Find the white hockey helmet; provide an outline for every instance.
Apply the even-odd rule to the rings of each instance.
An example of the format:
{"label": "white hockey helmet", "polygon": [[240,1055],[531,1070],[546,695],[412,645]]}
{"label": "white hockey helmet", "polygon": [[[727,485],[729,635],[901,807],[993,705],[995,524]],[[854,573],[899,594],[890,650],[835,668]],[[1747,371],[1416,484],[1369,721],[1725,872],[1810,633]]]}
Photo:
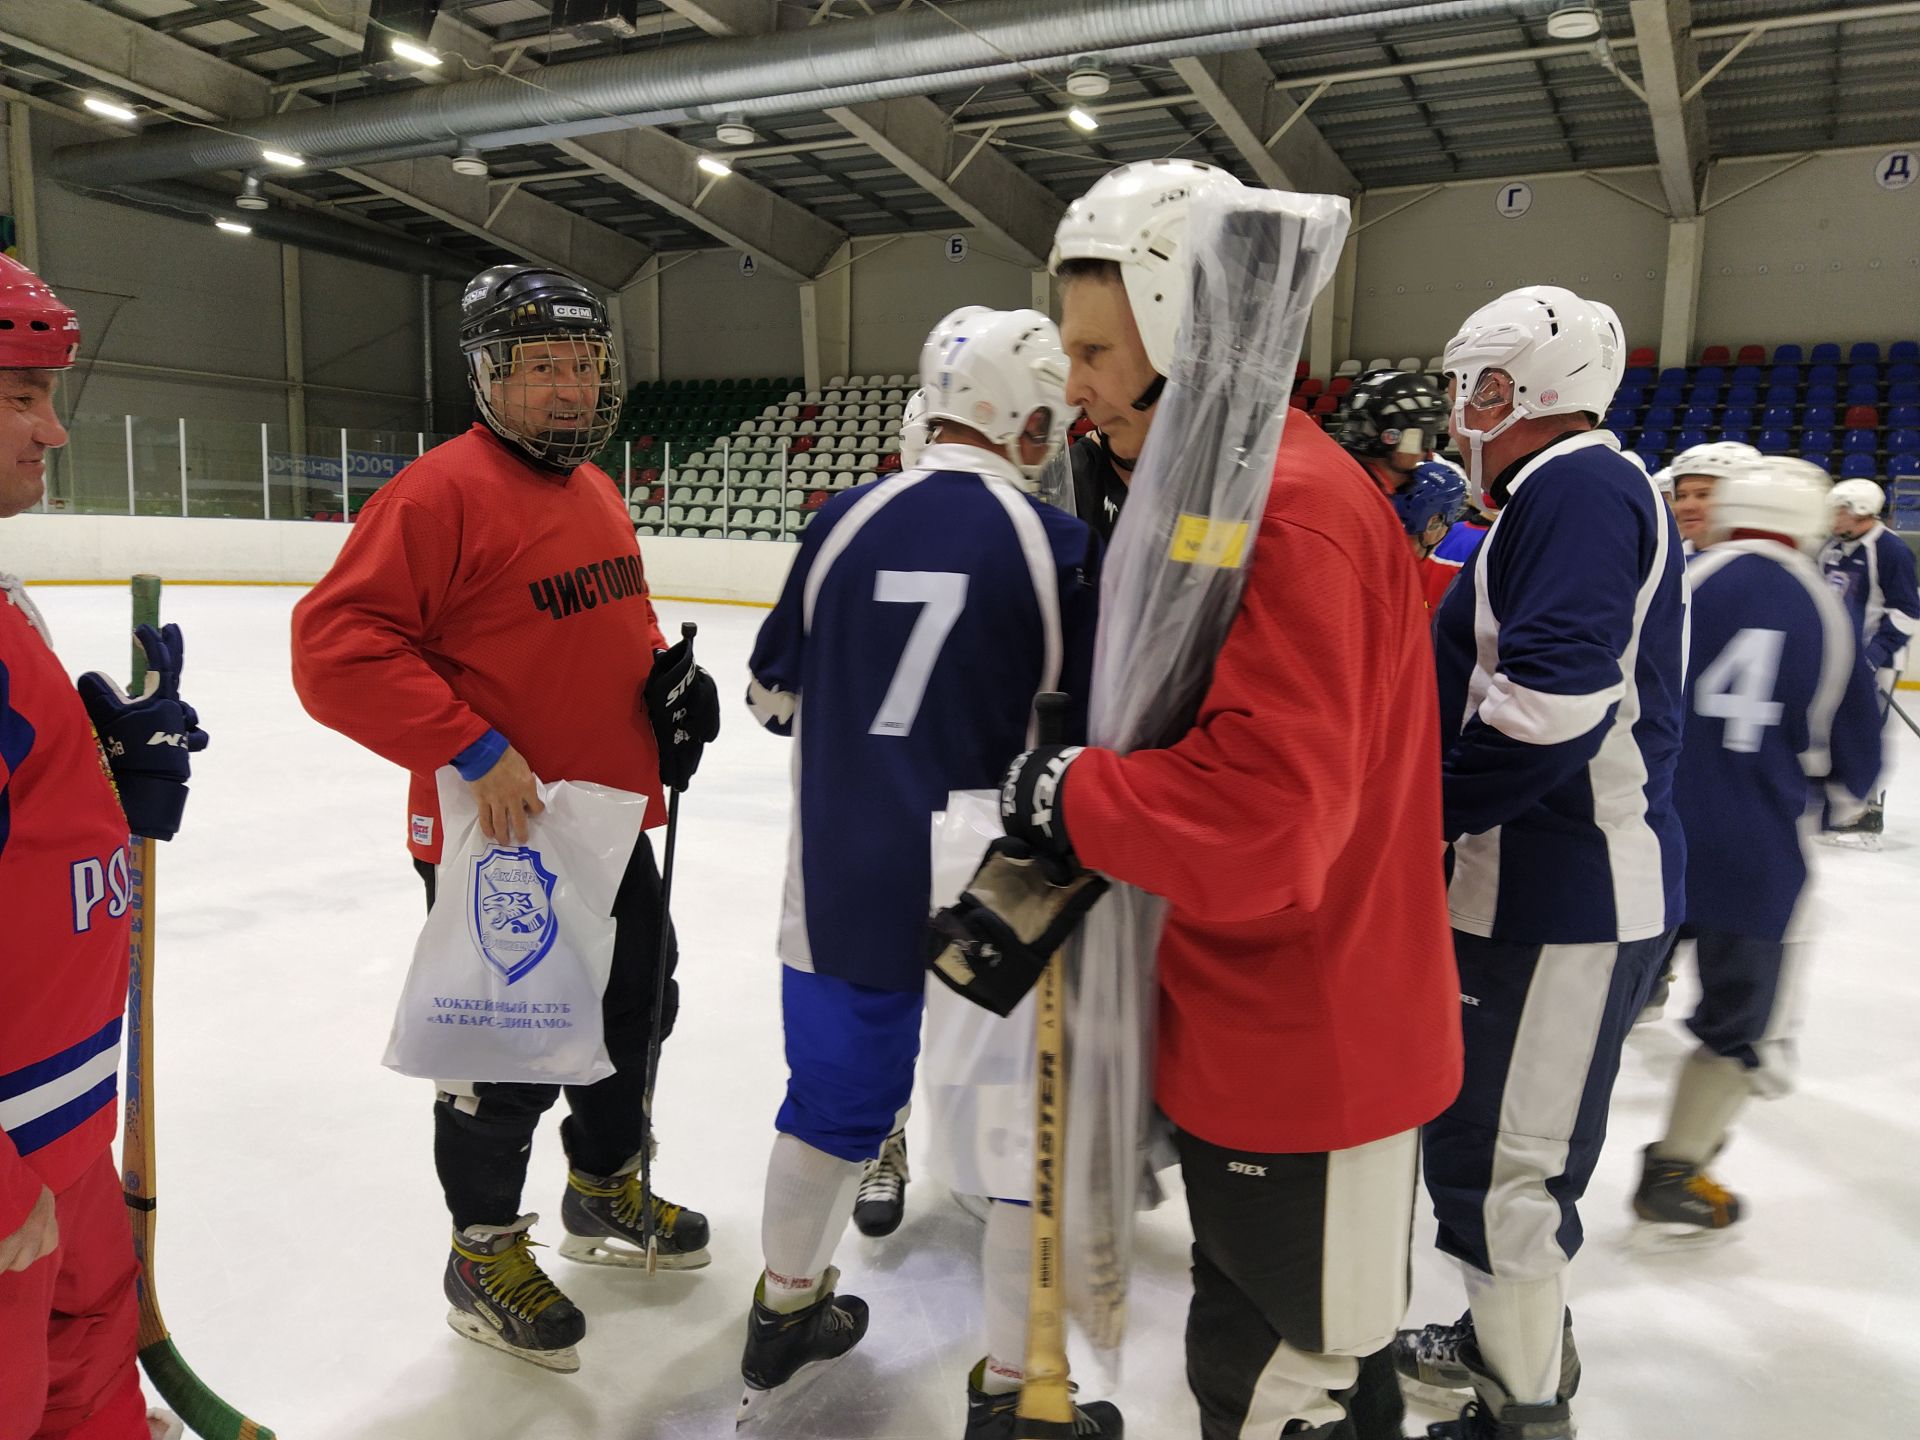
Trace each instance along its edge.
{"label": "white hockey helmet", "polygon": [[1745,468],[1762,457],[1758,449],[1740,442],[1722,441],[1695,445],[1677,455],[1668,469],[1676,482],[1682,478],[1696,475],[1724,479]]}
{"label": "white hockey helmet", "polygon": [[1159,159],[1125,164],[1104,176],[1083,196],[1072,203],[1058,226],[1047,269],[1057,276],[1063,262],[1084,258],[1118,263],[1130,308],[1151,366],[1163,377],[1171,371],[1176,339],[1188,295],[1187,258],[1183,251],[1193,195],[1206,188],[1242,188],[1232,175],[1213,166],[1185,159]]}
{"label": "white hockey helmet", "polygon": [[1827,472],[1812,462],[1786,456],[1755,455],[1721,474],[1709,504],[1707,532],[1708,543],[1717,543],[1736,530],[1764,532],[1789,538],[1805,550],[1820,544],[1827,531],[1831,507],[1829,501],[1831,481]]}
{"label": "white hockey helmet", "polygon": [[1834,485],[1829,493],[1832,509],[1844,511],[1858,517],[1877,517],[1884,510],[1886,502],[1885,493],[1879,485],[1867,479],[1849,479]]}
{"label": "white hockey helmet", "polygon": [[[1664,467],[1659,470],[1652,472],[1650,477],[1659,493],[1671,502],[1675,492],[1674,473],[1672,467]],[[1631,455],[1633,452],[1623,452]]]}
{"label": "white hockey helmet", "polygon": [[926,418],[927,400],[924,388],[917,388],[908,398],[903,408],[899,434],[901,463],[903,468],[910,469],[916,466],[928,442],[928,427]]}
{"label": "white hockey helmet", "polygon": [[[1624,332],[1614,311],[1603,303],[1587,300],[1562,287],[1542,285],[1514,290],[1473,312],[1446,346],[1442,365],[1455,384],[1453,423],[1457,435],[1468,443],[1469,471],[1477,490],[1486,486],[1481,467],[1482,446],[1524,418],[1585,412],[1597,418],[1605,412],[1622,377],[1625,353]],[[1504,371],[1514,384],[1510,415],[1489,430],[1476,430],[1466,425],[1467,405],[1490,370]]]}
{"label": "white hockey helmet", "polygon": [[[926,424],[948,420],[981,433],[1033,482],[1064,444],[1070,416],[1065,394],[1067,363],[1054,322],[1035,309],[999,311],[973,305],[952,313],[933,330],[923,347],[920,369]],[[1046,439],[1048,451],[1038,463],[1026,464],[1018,454],[1021,436]]]}

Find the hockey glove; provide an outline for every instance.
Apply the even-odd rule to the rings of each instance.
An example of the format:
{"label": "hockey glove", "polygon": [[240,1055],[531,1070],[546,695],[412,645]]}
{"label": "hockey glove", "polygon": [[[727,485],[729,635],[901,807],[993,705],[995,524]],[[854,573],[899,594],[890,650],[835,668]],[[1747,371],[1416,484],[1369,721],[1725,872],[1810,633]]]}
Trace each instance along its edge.
{"label": "hockey glove", "polygon": [[1108,881],[1064,859],[1036,853],[1024,840],[1008,836],[994,841],[960,900],[931,917],[923,948],[932,972],[957,993],[997,1015],[1008,1016],[1040,978],[1053,953],[1063,945],[1108,887]]}
{"label": "hockey glove", "polygon": [[132,834],[144,838],[169,841],[178,831],[187,795],[191,753],[204,750],[210,737],[199,728],[196,710],[179,698],[179,682],[184,656],[183,639],[178,625],[170,624],[159,631],[145,624],[134,631],[148,658],[146,693],[134,699],[118,683],[95,671],[80,676],[76,687],[97,733]]}
{"label": "hockey glove", "polygon": [[1013,761],[1002,782],[1000,807],[1002,823],[1007,835],[1025,842],[1036,855],[1071,860],[1074,854],[1059,803],[1060,790],[1070,763],[1082,753],[1084,747],[1051,745],[1028,750]]}
{"label": "hockey glove", "polygon": [[668,650],[656,652],[653,665],[643,690],[659,754],[661,783],[671,790],[685,790],[698,768],[705,745],[717,737],[720,727],[720,709],[717,688],[711,676],[694,662],[689,641],[684,639]]}

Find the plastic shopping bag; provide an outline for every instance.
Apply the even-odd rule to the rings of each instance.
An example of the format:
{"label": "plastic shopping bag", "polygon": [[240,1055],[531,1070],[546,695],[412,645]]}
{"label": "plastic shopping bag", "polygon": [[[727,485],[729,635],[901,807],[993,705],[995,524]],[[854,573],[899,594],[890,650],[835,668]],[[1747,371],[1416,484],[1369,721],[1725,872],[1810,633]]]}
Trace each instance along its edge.
{"label": "plastic shopping bag", "polygon": [[614,1073],[604,1042],[601,1003],[611,966],[615,931],[612,906],[642,826],[646,797],[595,784],[564,781],[538,787],[545,812],[532,818],[525,844],[497,844],[482,835],[471,790],[449,766],[437,775],[446,846],[438,873],[436,902],[417,941],[383,1064],[403,1074],[442,1081],[590,1084]]}
{"label": "plastic shopping bag", "polygon": [[[931,1143],[915,1156],[918,1167],[957,1192],[1013,1200],[1030,1199],[1034,1118],[1035,997],[1031,993],[1003,1020],[929,976],[920,1072]],[[997,790],[951,792],[946,811],[933,817],[932,906],[935,910],[956,902],[982,860],[987,845],[1002,834]]]}

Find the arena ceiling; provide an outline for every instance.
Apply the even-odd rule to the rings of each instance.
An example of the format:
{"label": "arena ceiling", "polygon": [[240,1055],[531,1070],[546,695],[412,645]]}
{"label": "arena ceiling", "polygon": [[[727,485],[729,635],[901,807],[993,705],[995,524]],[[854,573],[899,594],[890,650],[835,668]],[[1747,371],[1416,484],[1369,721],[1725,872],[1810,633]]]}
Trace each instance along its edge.
{"label": "arena ceiling", "polygon": [[[582,135],[532,125],[485,147],[486,178],[456,175],[448,154],[339,156],[296,170],[251,167],[271,204],[362,232],[427,243],[464,263],[506,253],[551,260],[606,285],[620,284],[656,253],[728,246],[753,251],[795,277],[815,273],[848,237],[979,226],[999,253],[1033,264],[1061,207],[1115,163],[1173,154],[1212,161],[1252,182],[1355,191],[1525,174],[1649,167],[1659,171],[1671,213],[1696,214],[1707,162],[1920,140],[1920,88],[1906,69],[1920,45],[1920,2],[1845,6],[1798,0],[1598,0],[1599,36],[1561,40],[1548,28],[1552,1],[1492,0],[1473,18],[1417,21],[1440,5],[1377,6],[1365,29],[1191,56],[1176,48],[1103,65],[1108,89],[1096,99],[1069,95],[1063,68],[1038,63],[980,85],[929,75],[920,94],[868,104],[753,112],[750,144],[722,144],[713,117],[665,119]],[[127,146],[189,126],[248,135],[264,119],[416,93],[505,75],[544,89],[566,65],[617,56],[698,61],[694,46],[819,26],[874,26],[902,13],[932,14],[964,38],[998,0],[627,0],[442,0],[429,30],[427,0],[34,0],[0,7],[0,96],[85,121],[99,138]],[[386,41],[412,32],[446,60],[433,69],[392,61]],[[232,168],[169,179],[227,196],[245,174]],[[105,120],[80,108],[88,95],[128,104],[135,121]],[[621,12],[619,26],[570,24],[594,4]],[[699,155],[723,155],[733,173],[715,178],[691,169]],[[1023,0],[1029,13],[1074,9],[1069,0]],[[1077,104],[1099,122],[1089,134],[1067,118]],[[135,198],[165,208],[177,201],[150,187]],[[1303,7],[1275,0],[1269,18],[1283,22]]]}

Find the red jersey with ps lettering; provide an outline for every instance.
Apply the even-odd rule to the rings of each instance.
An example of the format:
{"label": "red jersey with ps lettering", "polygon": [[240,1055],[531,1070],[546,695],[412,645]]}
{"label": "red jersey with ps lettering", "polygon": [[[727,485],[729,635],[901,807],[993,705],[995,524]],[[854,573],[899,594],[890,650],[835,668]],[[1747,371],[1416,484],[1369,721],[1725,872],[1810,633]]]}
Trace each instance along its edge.
{"label": "red jersey with ps lettering", "polygon": [[657,750],[642,694],[655,650],[666,648],[646,585],[632,523],[611,479],[590,463],[562,476],[535,466],[480,423],[409,464],[366,504],[332,570],[294,609],[293,676],[297,693],[314,718],[412,772],[409,844],[417,858],[437,863],[441,846],[433,774],[493,730],[516,748],[539,779],[595,782],[648,796],[646,826],[663,824]]}
{"label": "red jersey with ps lettering", "polygon": [[127,826],[86,711],[66,671],[10,584],[0,588],[0,848],[0,891],[7,912],[0,947],[0,1215],[0,1237],[23,1225],[43,1186],[63,1192],[112,1145],[118,1061],[128,981],[131,895]]}

